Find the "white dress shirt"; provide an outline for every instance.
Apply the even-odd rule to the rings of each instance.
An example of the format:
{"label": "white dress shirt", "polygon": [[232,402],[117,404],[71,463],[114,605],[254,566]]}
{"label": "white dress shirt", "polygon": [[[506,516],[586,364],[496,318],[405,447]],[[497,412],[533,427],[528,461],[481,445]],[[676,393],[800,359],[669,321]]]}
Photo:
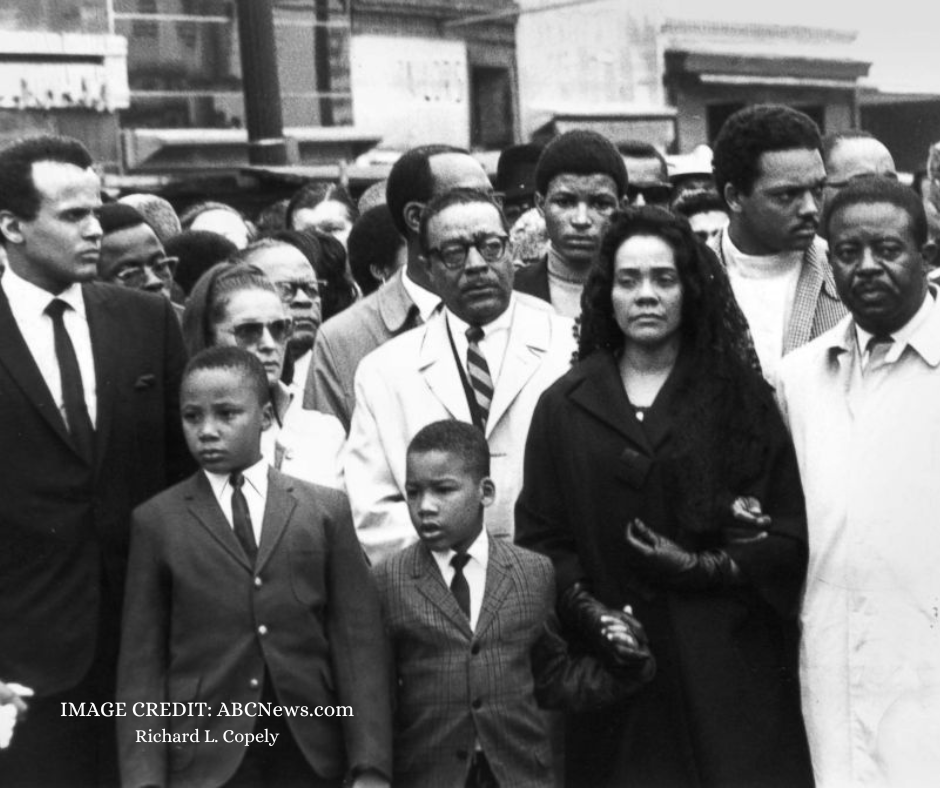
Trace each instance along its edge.
{"label": "white dress shirt", "polygon": [[[487,363],[491,379],[496,387],[509,339],[509,332],[512,322],[512,315],[515,304],[515,296],[512,295],[508,308],[499,317],[482,327],[484,335],[479,344]],[[445,308],[446,317],[458,356],[461,360],[465,371],[467,368],[467,353],[469,343],[465,334],[470,325]]]}
{"label": "white dress shirt", "polygon": [[52,300],[60,299],[71,306],[63,312],[63,322],[74,348],[81,375],[85,402],[92,425],[96,426],[97,412],[96,379],[90,334],[83,295],[79,284],[74,284],[56,296],[18,276],[11,268],[7,267],[0,281],[21,334],[66,424],[67,423],[62,392],[61,376],[55,350],[53,321],[45,312]]}
{"label": "white dress shirt", "polygon": [[[470,630],[475,630],[482,604],[485,587],[488,558],[488,539],[486,529],[482,528],[480,534],[467,550],[469,559],[464,567],[463,572],[468,584],[470,596]],[[455,570],[450,561],[457,554],[454,550],[450,549],[445,551],[430,551],[440,570],[445,583],[449,588],[455,574]]]}
{"label": "white dress shirt", "polygon": [[[245,480],[242,489],[248,508],[256,544],[260,547],[263,520],[268,486],[268,463],[263,457],[258,462],[242,471]],[[230,483],[230,474],[218,474],[204,470],[214,494],[230,526],[234,529],[232,510],[232,498],[233,488]]]}
{"label": "white dress shirt", "polygon": [[402,268],[400,274],[403,286],[407,294],[411,300],[418,308],[419,315],[423,323],[427,322],[440,304],[441,300],[439,296],[416,283],[408,277],[406,269]]}

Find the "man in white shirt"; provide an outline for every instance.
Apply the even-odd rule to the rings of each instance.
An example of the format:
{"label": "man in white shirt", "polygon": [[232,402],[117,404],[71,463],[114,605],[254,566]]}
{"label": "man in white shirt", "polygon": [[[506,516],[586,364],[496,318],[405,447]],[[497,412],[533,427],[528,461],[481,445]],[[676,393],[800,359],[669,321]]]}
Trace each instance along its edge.
{"label": "man in white shirt", "polygon": [[821,154],[821,140],[817,126],[807,115],[785,106],[758,105],[743,109],[728,118],[716,138],[713,163],[717,187],[729,208],[730,224],[713,243],[713,249],[726,267],[736,299],[746,318],[765,378],[772,383],[781,357],[829,329],[844,315],[825,257],[825,243],[816,236],[826,175]]}
{"label": "man in white shirt", "polygon": [[[940,461],[940,306],[925,276],[937,250],[928,241],[925,211],[915,193],[895,181],[876,177],[848,186],[834,197],[826,218],[836,289],[851,313],[830,331],[782,360],[777,394],[793,437],[806,497],[810,558],[802,611],[801,682],[804,715],[818,787],[883,785],[880,766],[892,786],[892,775],[919,770],[922,780],[909,784],[928,785],[937,778],[928,765],[937,760],[937,750],[919,753],[920,763],[892,763],[897,741],[909,737],[924,721],[916,704],[940,688],[940,581],[938,577],[940,489],[936,476]],[[940,712],[933,708],[933,724],[940,723]]]}
{"label": "man in white shirt", "polygon": [[422,427],[436,420],[451,418],[475,424],[486,436],[492,456],[492,475],[498,491],[487,524],[491,537],[513,538],[513,508],[521,486],[525,439],[537,399],[550,384],[568,369],[575,346],[571,321],[555,314],[544,302],[512,291],[513,272],[506,222],[498,206],[487,193],[459,188],[431,201],[421,218],[420,235],[426,273],[445,306],[422,327],[395,338],[362,360],[356,375],[356,405],[345,452],[344,472],[358,535],[373,562],[415,540],[405,501],[405,455],[410,440]]}

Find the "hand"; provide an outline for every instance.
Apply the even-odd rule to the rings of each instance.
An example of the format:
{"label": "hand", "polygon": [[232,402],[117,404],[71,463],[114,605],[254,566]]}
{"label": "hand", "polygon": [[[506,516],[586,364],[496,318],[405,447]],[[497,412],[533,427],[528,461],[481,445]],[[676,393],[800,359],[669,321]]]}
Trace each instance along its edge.
{"label": "hand", "polygon": [[647,663],[650,659],[650,652],[648,646],[648,639],[641,623],[632,614],[632,607],[628,605],[623,608],[622,615],[601,615],[602,634],[609,642],[615,653],[617,662],[620,666],[625,667],[635,663]]}
{"label": "hand", "polygon": [[0,749],[8,748],[16,722],[26,713],[28,707],[23,699],[34,695],[34,690],[16,683],[5,683],[0,680]]}
{"label": "hand", "polygon": [[717,550],[697,552],[687,551],[671,540],[651,530],[640,519],[634,519],[626,526],[625,537],[628,545],[643,558],[643,566],[653,579],[676,588],[698,590],[736,584],[740,581],[740,571],[732,559],[724,552]]}

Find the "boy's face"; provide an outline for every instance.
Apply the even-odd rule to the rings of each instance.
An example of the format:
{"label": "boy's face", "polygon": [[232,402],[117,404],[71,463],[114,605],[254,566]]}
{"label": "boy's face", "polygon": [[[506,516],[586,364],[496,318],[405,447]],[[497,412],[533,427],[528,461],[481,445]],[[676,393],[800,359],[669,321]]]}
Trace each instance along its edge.
{"label": "boy's face", "polygon": [[406,483],[405,488],[410,517],[419,537],[432,551],[454,550],[458,552],[466,550],[480,533],[483,523],[483,509],[494,501],[495,489],[490,477],[478,478],[457,455],[446,451],[435,450],[428,452],[409,452],[407,458]]}
{"label": "boy's face", "polygon": [[270,404],[261,405],[255,388],[245,376],[232,369],[199,369],[186,377],[181,387],[181,413],[184,433],[189,450],[204,469],[214,473],[224,474],[242,470],[256,463],[260,458],[260,435],[271,426],[272,412]]}

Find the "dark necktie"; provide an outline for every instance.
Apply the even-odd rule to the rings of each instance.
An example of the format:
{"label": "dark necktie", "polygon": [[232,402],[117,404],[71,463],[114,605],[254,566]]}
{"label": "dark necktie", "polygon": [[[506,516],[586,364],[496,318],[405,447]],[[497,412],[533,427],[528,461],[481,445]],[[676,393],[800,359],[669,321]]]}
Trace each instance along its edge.
{"label": "dark necktie", "polygon": [[482,426],[485,427],[494,391],[494,388],[488,365],[479,344],[484,335],[483,329],[477,325],[469,327],[465,333],[468,341],[467,366],[470,383],[474,393],[480,414]]}
{"label": "dark necktie", "polygon": [[232,519],[235,534],[251,564],[254,564],[257,553],[257,547],[248,506],[242,490],[245,480],[243,475],[239,472],[233,472],[230,477],[230,483],[232,487]]}
{"label": "dark necktie", "polygon": [[60,299],[54,299],[46,308],[46,314],[52,319],[54,334],[54,347],[60,374],[63,401],[67,426],[76,449],[82,458],[90,464],[94,461],[94,431],[87,408],[80,369],[73,344],[64,324],[63,315],[65,310],[71,308],[66,302]]}
{"label": "dark necktie", "polygon": [[457,553],[451,559],[450,563],[454,570],[454,575],[450,584],[450,588],[459,606],[469,620],[470,617],[470,592],[468,583],[462,570],[469,560],[470,556],[466,553]]}

